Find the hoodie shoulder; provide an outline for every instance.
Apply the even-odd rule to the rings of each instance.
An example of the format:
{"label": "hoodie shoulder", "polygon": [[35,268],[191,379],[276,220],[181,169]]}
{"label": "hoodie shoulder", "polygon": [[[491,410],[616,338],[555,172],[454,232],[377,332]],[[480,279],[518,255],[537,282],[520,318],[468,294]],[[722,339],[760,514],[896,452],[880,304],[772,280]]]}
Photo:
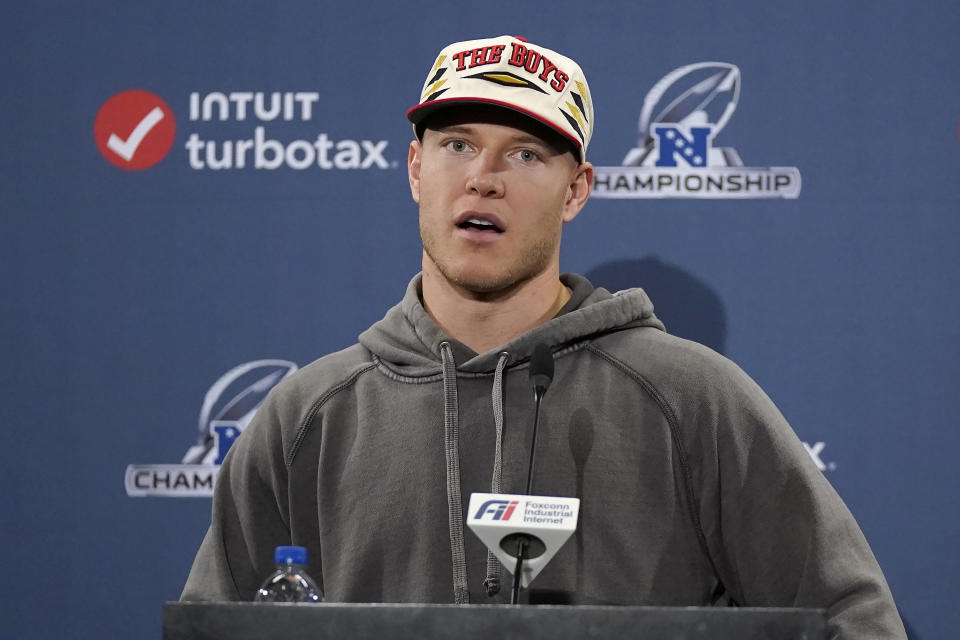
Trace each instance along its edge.
{"label": "hoodie shoulder", "polygon": [[769,402],[764,393],[754,381],[734,362],[704,345],[660,331],[650,330],[646,327],[635,327],[628,330],[600,337],[593,344],[595,349],[640,376],[666,399],[684,407],[695,397],[702,400],[731,401],[734,397],[741,403],[748,400]]}
{"label": "hoodie shoulder", "polygon": [[366,348],[359,344],[355,344],[347,348],[321,357],[295,372],[276,386],[274,392],[289,399],[295,397],[320,396],[353,377],[358,373],[375,366],[372,355]]}
{"label": "hoodie shoulder", "polygon": [[315,406],[350,384],[365,372],[376,367],[369,351],[358,343],[343,350],[326,355],[303,367],[276,385],[270,392],[263,406],[258,412],[258,417],[262,413],[269,423],[279,424],[285,451],[291,446],[297,432],[307,419]]}

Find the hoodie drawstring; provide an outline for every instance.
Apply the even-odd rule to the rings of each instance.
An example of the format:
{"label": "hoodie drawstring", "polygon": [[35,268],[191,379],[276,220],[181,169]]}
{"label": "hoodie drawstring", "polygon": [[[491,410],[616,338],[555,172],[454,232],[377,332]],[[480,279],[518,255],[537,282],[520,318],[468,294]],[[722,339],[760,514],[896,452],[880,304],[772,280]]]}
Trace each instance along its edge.
{"label": "hoodie drawstring", "polygon": [[458,442],[459,431],[458,416],[459,412],[457,390],[456,367],[451,346],[447,341],[440,344],[442,358],[444,401],[444,434],[446,465],[449,531],[450,535],[453,571],[454,603],[459,604],[469,603],[469,593],[467,584],[464,545],[463,522],[460,482],[459,447]]}
{"label": "hoodie drawstring", "polygon": [[[459,444],[459,410],[457,389],[456,366],[452,349],[448,342],[442,342],[440,346],[442,359],[444,400],[444,422],[449,531],[450,535],[453,571],[454,601],[458,604],[465,604],[469,602],[464,544],[462,504],[460,485]],[[502,351],[496,365],[492,393],[493,410],[496,432],[496,442],[494,466],[491,484],[491,493],[501,493],[502,476],[503,394],[503,372],[509,357],[508,353]],[[500,591],[501,565],[494,554],[488,550],[486,577],[483,584],[488,596],[493,597]]]}
{"label": "hoodie drawstring", "polygon": [[[502,471],[502,438],[504,418],[503,413],[503,371],[509,357],[509,353],[501,352],[496,367],[492,392],[492,401],[496,432],[496,442],[494,468],[491,483],[491,493],[496,494],[501,493]],[[487,559],[487,575],[483,583],[486,592],[489,597],[496,596],[500,592],[501,565],[492,551],[488,550]]]}

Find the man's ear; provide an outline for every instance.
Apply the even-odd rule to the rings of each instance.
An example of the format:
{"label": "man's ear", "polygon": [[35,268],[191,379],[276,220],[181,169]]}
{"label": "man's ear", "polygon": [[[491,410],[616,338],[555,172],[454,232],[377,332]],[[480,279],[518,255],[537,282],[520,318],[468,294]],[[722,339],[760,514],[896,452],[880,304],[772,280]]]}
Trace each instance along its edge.
{"label": "man's ear", "polygon": [[408,176],[413,200],[419,204],[420,200],[420,182],[421,160],[422,144],[416,140],[410,142],[408,157]]}
{"label": "man's ear", "polygon": [[563,206],[562,219],[565,223],[573,220],[582,209],[590,195],[592,189],[594,174],[594,169],[591,163],[587,162],[583,162],[578,165],[574,172],[567,191],[567,199]]}

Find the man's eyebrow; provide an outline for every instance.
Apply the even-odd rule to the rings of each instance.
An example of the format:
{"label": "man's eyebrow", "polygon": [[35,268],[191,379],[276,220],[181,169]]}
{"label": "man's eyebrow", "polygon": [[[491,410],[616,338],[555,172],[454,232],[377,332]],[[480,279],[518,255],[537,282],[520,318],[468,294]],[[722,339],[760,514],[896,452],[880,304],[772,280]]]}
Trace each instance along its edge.
{"label": "man's eyebrow", "polygon": [[452,125],[441,126],[436,128],[437,131],[445,133],[462,133],[466,134],[474,132],[473,128],[467,125],[452,124]]}
{"label": "man's eyebrow", "polygon": [[548,142],[541,138],[537,136],[530,134],[522,134],[514,136],[514,138],[517,142],[530,143],[549,148],[552,146]]}

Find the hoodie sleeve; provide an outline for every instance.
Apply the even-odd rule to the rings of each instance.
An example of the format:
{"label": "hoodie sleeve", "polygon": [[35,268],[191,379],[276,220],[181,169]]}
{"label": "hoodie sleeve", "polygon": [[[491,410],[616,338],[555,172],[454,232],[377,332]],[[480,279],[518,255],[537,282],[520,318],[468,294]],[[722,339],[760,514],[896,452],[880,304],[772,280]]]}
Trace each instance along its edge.
{"label": "hoodie sleeve", "polygon": [[211,524],[200,546],[180,599],[184,601],[252,601],[257,589],[273,570],[273,550],[277,545],[290,545],[288,502],[286,498],[287,470],[284,459],[283,423],[277,389],[274,389],[246,428],[230,448],[216,479],[213,499]]}
{"label": "hoodie sleeve", "polygon": [[686,403],[687,410],[679,418],[687,433],[696,432],[689,445],[700,459],[693,469],[693,485],[699,496],[699,512],[708,550],[730,595],[742,606],[784,606],[826,609],[829,638],[880,640],[906,637],[891,594],[877,562],[853,516],[813,461],[787,422],[762,390],[742,370],[723,358],[712,358],[697,386],[707,391],[698,400]]}

